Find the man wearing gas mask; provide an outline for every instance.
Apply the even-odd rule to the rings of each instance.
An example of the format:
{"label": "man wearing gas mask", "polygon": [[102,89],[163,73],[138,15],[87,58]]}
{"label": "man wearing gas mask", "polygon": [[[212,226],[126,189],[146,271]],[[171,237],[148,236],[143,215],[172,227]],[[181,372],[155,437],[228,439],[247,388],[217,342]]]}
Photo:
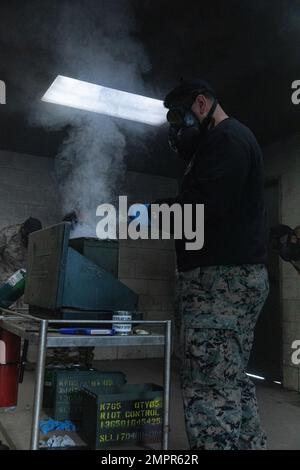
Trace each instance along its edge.
{"label": "man wearing gas mask", "polygon": [[182,82],[166,96],[164,105],[168,108],[167,119],[170,126],[169,137],[170,145],[186,163],[180,194],[168,203],[193,204],[204,204],[205,225],[204,229],[205,239],[203,249],[196,251],[186,251],[185,240],[176,240],[177,270],[176,304],[177,308],[175,321],[180,340],[181,376],[187,432],[191,449],[219,450],[266,449],[266,438],[260,424],[254,385],[245,372],[251,351],[255,324],[268,294],[268,274],[265,266],[266,258],[263,189],[263,160],[260,148],[253,134],[248,128],[232,117],[228,117],[219,104],[214,90],[203,80]]}

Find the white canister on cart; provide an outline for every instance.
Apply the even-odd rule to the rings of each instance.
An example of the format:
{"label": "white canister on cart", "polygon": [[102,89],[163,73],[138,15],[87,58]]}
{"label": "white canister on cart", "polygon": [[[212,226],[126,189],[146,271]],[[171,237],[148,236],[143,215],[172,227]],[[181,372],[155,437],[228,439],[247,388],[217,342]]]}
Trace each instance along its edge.
{"label": "white canister on cart", "polygon": [[128,311],[117,311],[113,313],[113,317],[112,318],[113,322],[123,322],[121,323],[113,323],[112,327],[115,331],[116,334],[121,335],[127,335],[131,334],[132,330],[132,324],[130,323],[123,323],[126,321],[131,321],[132,319],[132,313]]}

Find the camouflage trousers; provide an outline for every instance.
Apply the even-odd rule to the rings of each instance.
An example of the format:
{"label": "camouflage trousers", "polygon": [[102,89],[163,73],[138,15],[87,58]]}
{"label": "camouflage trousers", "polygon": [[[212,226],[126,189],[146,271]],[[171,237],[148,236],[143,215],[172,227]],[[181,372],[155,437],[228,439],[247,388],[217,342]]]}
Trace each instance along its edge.
{"label": "camouflage trousers", "polygon": [[181,380],[187,433],[191,449],[208,450],[229,450],[266,449],[266,436],[261,428],[256,397],[255,387],[245,372],[253,343],[254,329],[260,312],[267,297],[269,289],[268,276],[265,265],[254,265],[200,267],[177,275],[176,303],[177,305],[175,321],[181,361]]}

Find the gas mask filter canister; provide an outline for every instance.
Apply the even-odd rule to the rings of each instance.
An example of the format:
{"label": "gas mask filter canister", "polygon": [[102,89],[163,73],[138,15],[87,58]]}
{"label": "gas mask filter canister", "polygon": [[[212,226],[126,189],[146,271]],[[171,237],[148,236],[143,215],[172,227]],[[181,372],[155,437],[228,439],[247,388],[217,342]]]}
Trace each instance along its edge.
{"label": "gas mask filter canister", "polygon": [[[173,151],[177,153],[179,157],[183,159],[187,163],[191,160],[207,130],[212,118],[214,112],[218,103],[215,97],[210,110],[201,124],[196,115],[191,111],[190,107],[194,101],[195,97],[190,106],[183,105],[171,106],[167,114],[167,119],[170,125],[169,134],[169,144]],[[196,96],[202,93],[199,91]]]}

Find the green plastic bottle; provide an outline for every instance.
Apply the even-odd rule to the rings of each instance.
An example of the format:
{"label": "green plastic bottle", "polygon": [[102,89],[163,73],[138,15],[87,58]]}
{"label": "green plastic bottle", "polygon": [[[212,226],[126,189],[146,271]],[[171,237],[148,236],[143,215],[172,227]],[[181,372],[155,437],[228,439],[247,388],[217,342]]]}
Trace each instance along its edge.
{"label": "green plastic bottle", "polygon": [[23,268],[17,271],[4,283],[0,287],[0,307],[7,308],[9,307],[24,294],[25,286],[26,270]]}

